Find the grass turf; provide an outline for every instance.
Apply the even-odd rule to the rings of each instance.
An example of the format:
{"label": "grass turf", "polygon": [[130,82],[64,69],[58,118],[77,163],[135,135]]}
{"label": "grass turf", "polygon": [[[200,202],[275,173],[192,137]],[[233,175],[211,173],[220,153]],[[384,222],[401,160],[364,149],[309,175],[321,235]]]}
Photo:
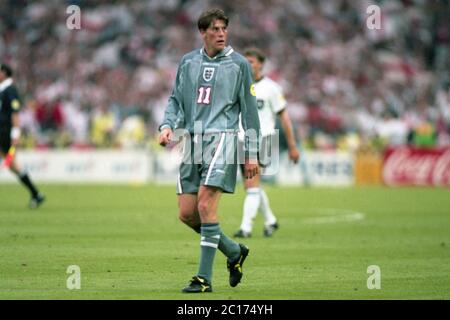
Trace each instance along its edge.
{"label": "grass turf", "polygon": [[[216,255],[213,285],[214,292],[210,294],[192,295],[182,294],[180,290],[197,270],[199,251],[199,236],[178,221],[175,188],[171,186],[91,186],[45,185],[41,188],[47,196],[47,202],[35,212],[26,208],[28,194],[18,185],[0,185],[0,299],[450,299],[450,198],[448,189],[367,187],[363,188],[284,188],[266,187],[274,211],[279,218],[280,230],[270,239],[262,237],[262,217],[258,215],[253,232],[253,237],[244,241],[252,250],[244,266],[244,281],[235,288],[229,287],[225,259],[219,251]],[[244,193],[241,187],[235,195],[223,195],[220,207],[221,227],[229,236],[239,227]],[[66,272],[69,265],[78,265],[81,269],[81,290],[67,290],[66,283],[69,276]],[[367,267],[375,264],[381,268],[381,289],[368,290],[367,285]]]}

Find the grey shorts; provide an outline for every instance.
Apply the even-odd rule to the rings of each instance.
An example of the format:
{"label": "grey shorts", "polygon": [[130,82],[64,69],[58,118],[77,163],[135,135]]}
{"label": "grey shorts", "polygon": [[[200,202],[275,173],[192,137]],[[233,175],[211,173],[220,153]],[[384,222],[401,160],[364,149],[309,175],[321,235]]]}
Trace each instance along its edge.
{"label": "grey shorts", "polygon": [[224,193],[233,193],[235,189],[236,181],[238,159],[237,158],[237,135],[234,133],[226,133],[213,133],[203,135],[203,140],[201,135],[190,136],[186,136],[184,140],[183,159],[180,167],[177,185],[177,194],[189,193],[193,194],[197,193],[201,185],[220,188]]}

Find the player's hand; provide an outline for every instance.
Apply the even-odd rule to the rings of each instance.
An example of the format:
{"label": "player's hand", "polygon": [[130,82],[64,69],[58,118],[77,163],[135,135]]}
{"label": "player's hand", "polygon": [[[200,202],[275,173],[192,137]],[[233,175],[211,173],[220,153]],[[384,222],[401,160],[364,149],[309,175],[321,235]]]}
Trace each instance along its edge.
{"label": "player's hand", "polygon": [[259,164],[248,160],[247,159],[244,165],[244,174],[246,179],[251,179],[256,176],[259,172]]}
{"label": "player's hand", "polygon": [[296,147],[292,147],[294,148],[290,148],[288,152],[289,158],[292,161],[296,164],[297,164],[300,158],[300,153]]}
{"label": "player's hand", "polygon": [[171,141],[173,133],[172,129],[168,128],[164,128],[161,132],[159,138],[159,144],[162,146],[166,146]]}

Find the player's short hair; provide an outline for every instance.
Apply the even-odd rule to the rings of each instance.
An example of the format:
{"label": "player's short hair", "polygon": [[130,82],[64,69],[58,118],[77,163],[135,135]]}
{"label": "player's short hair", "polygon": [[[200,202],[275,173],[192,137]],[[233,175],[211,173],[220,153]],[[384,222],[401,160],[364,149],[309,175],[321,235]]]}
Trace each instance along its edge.
{"label": "player's short hair", "polygon": [[5,73],[7,77],[11,77],[13,74],[12,68],[8,65],[3,63],[0,63],[0,70]]}
{"label": "player's short hair", "polygon": [[219,9],[213,9],[205,11],[201,14],[197,22],[198,28],[201,31],[206,31],[214,20],[220,20],[224,21],[226,27],[227,25],[228,27],[229,19],[225,14],[223,10]]}
{"label": "player's short hair", "polygon": [[260,63],[264,63],[266,58],[265,54],[259,49],[255,47],[251,47],[244,50],[244,54],[245,56],[249,56],[257,58]]}

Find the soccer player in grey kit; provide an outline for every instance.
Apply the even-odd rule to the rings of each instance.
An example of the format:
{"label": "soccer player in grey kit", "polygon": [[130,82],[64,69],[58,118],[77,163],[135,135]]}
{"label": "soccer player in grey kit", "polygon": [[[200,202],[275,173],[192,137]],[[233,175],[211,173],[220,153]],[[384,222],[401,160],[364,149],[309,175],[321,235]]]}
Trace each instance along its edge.
{"label": "soccer player in grey kit", "polygon": [[[183,161],[180,167],[177,188],[180,220],[200,234],[201,238],[200,245],[201,249],[199,270],[182,292],[212,292],[212,271],[215,254],[218,248],[227,258],[227,265],[229,272],[229,283],[233,287],[239,283],[243,274],[242,265],[250,250],[244,245],[236,243],[221,231],[217,212],[219,202],[222,192],[233,193],[235,188],[238,161],[228,161],[230,152],[235,155],[237,151],[237,134],[239,130],[239,115],[244,130],[249,133],[246,139],[244,169],[246,178],[250,179],[258,173],[259,166],[257,159],[258,140],[260,127],[251,69],[247,60],[227,44],[227,29],[229,19],[221,9],[214,9],[203,12],[198,20],[198,28],[204,44],[201,49],[197,49],[185,55],[179,64],[175,84],[166,109],[164,119],[160,127],[159,143],[165,147],[173,138],[175,129],[181,128],[188,133],[185,140],[184,159],[194,156],[195,150],[201,150],[202,156],[201,161]],[[206,159],[206,153],[212,150],[211,159]]]}

